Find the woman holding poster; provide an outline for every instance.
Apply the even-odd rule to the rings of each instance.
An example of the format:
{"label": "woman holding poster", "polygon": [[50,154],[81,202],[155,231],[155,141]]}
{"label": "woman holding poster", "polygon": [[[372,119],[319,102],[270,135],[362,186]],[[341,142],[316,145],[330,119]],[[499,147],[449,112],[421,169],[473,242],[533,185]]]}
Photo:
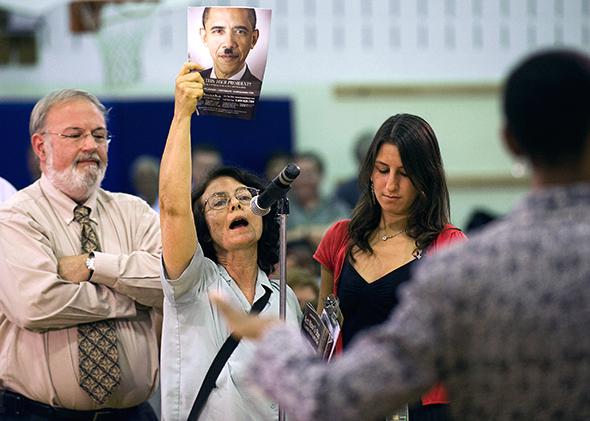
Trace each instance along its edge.
{"label": "woman holding poster", "polygon": [[[191,118],[198,100],[203,94],[203,79],[196,64],[186,62],[176,79],[175,110],[161,163],[160,176],[160,215],[162,242],[162,284],[165,297],[161,360],[162,413],[165,421],[186,421],[191,413],[191,419],[214,421],[236,420],[269,421],[278,419],[278,405],[246,388],[245,362],[251,355],[254,345],[250,340],[235,341],[217,309],[209,302],[208,294],[213,291],[224,293],[233,304],[247,312],[276,317],[279,313],[279,283],[268,278],[278,260],[279,227],[274,211],[263,217],[255,215],[250,209],[250,201],[264,185],[257,177],[234,167],[221,167],[208,174],[191,197]],[[301,314],[295,294],[288,288],[286,314],[286,322],[298,326]]]}

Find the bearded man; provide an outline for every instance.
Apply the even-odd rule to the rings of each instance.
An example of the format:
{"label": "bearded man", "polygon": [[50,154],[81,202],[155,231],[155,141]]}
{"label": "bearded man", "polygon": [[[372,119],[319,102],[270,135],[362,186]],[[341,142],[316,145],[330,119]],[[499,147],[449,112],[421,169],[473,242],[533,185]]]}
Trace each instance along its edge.
{"label": "bearded man", "polygon": [[95,96],[85,91],[67,89],[50,93],[38,102],[31,113],[30,130],[32,148],[39,159],[42,177],[14,195],[0,207],[0,420],[25,419],[122,419],[153,420],[158,419],[147,401],[157,385],[159,373],[158,357],[162,302],[163,297],[159,279],[159,257],[161,249],[158,215],[141,199],[125,194],[108,192],[100,188],[107,167],[110,136],[107,127],[107,110]]}

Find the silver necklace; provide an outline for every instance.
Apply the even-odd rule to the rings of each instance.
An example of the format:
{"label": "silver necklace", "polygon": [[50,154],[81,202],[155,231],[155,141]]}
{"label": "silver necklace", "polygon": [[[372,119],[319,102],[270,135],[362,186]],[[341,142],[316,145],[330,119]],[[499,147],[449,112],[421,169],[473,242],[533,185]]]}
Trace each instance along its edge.
{"label": "silver necklace", "polygon": [[380,237],[382,241],[386,241],[399,235],[406,231],[404,230],[406,229],[402,230],[401,230],[395,233],[390,235],[384,234]]}

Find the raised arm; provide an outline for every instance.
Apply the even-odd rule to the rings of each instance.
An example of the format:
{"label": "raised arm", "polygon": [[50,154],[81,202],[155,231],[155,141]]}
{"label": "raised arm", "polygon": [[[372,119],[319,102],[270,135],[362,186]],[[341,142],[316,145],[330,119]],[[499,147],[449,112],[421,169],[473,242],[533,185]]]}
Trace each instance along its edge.
{"label": "raised arm", "polygon": [[170,128],[160,167],[159,191],[160,199],[160,219],[162,242],[162,254],[164,266],[170,279],[177,279],[189,264],[198,244],[196,230],[193,218],[191,199],[191,118],[198,101],[203,94],[203,79],[197,71],[201,67],[192,63],[185,63],[176,79],[174,116]]}

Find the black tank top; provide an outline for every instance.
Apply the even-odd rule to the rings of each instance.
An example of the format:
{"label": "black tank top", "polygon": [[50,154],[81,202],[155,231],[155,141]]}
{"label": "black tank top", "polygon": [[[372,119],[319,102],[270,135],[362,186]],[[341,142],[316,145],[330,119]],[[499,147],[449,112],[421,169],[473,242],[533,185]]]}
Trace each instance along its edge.
{"label": "black tank top", "polygon": [[343,345],[345,349],[355,335],[359,332],[370,327],[384,322],[398,303],[398,287],[403,283],[409,280],[412,268],[417,260],[415,259],[397,268],[371,283],[366,282],[346,258],[338,284],[337,293],[340,301],[340,305],[344,318],[342,333]]}

